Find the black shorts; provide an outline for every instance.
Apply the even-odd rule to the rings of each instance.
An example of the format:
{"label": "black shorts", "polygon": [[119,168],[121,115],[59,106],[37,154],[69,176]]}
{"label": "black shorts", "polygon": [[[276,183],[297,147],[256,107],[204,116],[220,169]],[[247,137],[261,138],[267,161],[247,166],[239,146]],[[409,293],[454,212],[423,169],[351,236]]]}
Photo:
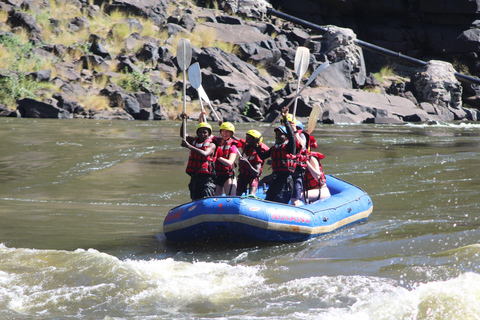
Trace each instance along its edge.
{"label": "black shorts", "polygon": [[234,174],[224,174],[220,175],[217,175],[215,179],[215,184],[219,186],[223,187],[226,181],[230,178],[234,177]]}
{"label": "black shorts", "polygon": [[206,197],[210,197],[214,196],[216,187],[212,175],[196,175],[192,176],[190,182],[188,186],[190,191],[190,196],[192,200],[200,199]]}

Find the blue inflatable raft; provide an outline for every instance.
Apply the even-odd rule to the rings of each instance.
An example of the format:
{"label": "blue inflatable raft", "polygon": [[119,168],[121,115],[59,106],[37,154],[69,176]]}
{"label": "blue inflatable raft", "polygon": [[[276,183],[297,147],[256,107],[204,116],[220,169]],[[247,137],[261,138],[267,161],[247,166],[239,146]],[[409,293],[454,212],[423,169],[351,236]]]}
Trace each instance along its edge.
{"label": "blue inflatable raft", "polygon": [[225,196],[205,198],[178,206],[170,210],[163,223],[163,232],[168,240],[176,242],[197,242],[212,241],[235,242],[298,242],[322,235],[352,224],[366,221],[373,209],[371,198],[362,189],[330,175],[327,178],[327,184],[330,190],[331,197],[310,204],[297,207],[290,205],[263,200],[265,196],[263,188],[259,188],[257,195],[260,199],[236,196]]}

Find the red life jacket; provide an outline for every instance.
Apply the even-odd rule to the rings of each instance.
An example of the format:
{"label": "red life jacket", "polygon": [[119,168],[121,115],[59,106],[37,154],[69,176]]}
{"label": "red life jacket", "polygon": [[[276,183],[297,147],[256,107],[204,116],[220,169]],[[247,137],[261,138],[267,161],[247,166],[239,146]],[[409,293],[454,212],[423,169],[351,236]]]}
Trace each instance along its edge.
{"label": "red life jacket", "polygon": [[295,160],[297,163],[297,167],[299,166],[303,168],[303,169],[307,169],[308,153],[307,149],[301,149],[299,153],[295,156]]}
{"label": "red life jacket", "polygon": [[272,167],[272,172],[294,172],[296,167],[296,163],[295,156],[287,151],[287,146],[288,140],[284,140],[286,141],[280,145],[276,144],[270,149],[271,151]]}
{"label": "red life jacket", "polygon": [[[229,139],[223,146],[218,146],[217,148],[216,155],[216,159],[220,158],[221,157],[228,159],[231,152],[231,146],[233,145],[237,146],[237,141],[233,139]],[[224,165],[218,161],[215,162],[215,166],[216,174],[219,175],[226,175],[233,174],[234,170],[234,164],[228,167]]]}
{"label": "red life jacket", "polygon": [[[196,174],[200,174],[213,175],[215,171],[214,170],[215,156],[211,156],[205,157],[193,151],[190,151],[189,159],[187,164],[186,173],[192,176]],[[196,137],[192,145],[197,148],[205,151],[213,142],[211,137],[207,138],[204,142],[200,143],[198,142],[198,138]],[[215,152],[212,153],[215,154]]]}
{"label": "red life jacket", "polygon": [[325,185],[326,181],[326,179],[320,160],[326,157],[322,154],[317,152],[311,152],[310,155],[314,157],[318,160],[320,172],[321,173],[320,180],[315,179],[311,173],[308,169],[305,176],[306,182],[305,186],[306,190],[308,190],[317,189]]}
{"label": "red life jacket", "polygon": [[[244,156],[252,166],[252,167],[256,168],[257,164],[259,163],[261,164],[260,171],[258,176],[254,176],[249,169],[249,166],[245,163],[241,161],[239,161],[239,169],[240,173],[248,178],[252,179],[261,176],[263,169],[263,160],[262,160],[258,157],[257,153],[254,148],[249,148],[248,152],[244,154]],[[261,143],[260,146],[261,150],[264,152],[268,150],[268,148],[265,144]],[[242,150],[244,147],[244,145],[242,145]]]}
{"label": "red life jacket", "polygon": [[318,148],[318,146],[315,138],[311,135],[309,135],[309,139],[308,143],[309,149],[310,150],[313,148]]}

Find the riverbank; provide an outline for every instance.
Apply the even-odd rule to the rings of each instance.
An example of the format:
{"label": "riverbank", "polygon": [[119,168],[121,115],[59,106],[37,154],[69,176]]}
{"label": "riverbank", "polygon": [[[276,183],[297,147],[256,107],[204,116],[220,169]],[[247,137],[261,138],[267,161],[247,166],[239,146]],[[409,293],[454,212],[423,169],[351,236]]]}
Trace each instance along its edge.
{"label": "riverbank", "polygon": [[[188,38],[192,44],[192,63],[199,62],[202,74],[202,85],[219,116],[227,122],[271,121],[278,115],[278,111],[292,100],[299,82],[302,86],[318,66],[327,61],[331,64],[308,87],[298,99],[297,116],[307,118],[313,105],[319,105],[323,112],[318,120],[324,123],[392,123],[446,121],[475,121],[480,118],[478,109],[462,104],[462,85],[454,78],[449,77],[452,70],[449,65],[422,70],[390,65],[389,77],[395,77],[389,84],[380,72],[374,74],[367,69],[361,49],[352,42],[357,36],[349,29],[327,26],[328,32],[320,35],[296,25],[266,15],[267,2],[255,1],[233,9],[228,3],[211,8],[201,7],[191,2],[155,1],[138,3],[134,1],[94,2],[71,0],[62,4],[37,2],[25,4],[0,3],[0,49],[4,58],[0,67],[1,97],[0,116],[15,117],[156,120],[176,119],[183,106],[183,76],[176,59],[178,39]],[[297,47],[307,47],[310,53],[307,73],[299,78],[294,67]],[[201,108],[197,91],[187,82],[186,100],[188,112],[194,119]]]}

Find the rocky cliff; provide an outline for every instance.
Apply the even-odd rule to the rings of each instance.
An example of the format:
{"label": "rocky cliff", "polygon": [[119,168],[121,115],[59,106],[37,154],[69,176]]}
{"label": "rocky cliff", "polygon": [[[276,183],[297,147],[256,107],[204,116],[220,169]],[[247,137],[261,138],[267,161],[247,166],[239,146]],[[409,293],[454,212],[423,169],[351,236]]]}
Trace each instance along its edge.
{"label": "rocky cliff", "polygon": [[[405,121],[423,121],[478,120],[478,110],[464,103],[465,86],[455,78],[452,63],[430,61],[422,68],[399,68],[402,73],[382,84],[372,74],[377,68],[364,50],[355,43],[360,34],[371,42],[393,49],[410,48],[405,53],[422,58],[429,56],[448,57],[437,54],[440,50],[412,32],[403,31],[413,26],[400,23],[415,18],[414,9],[432,7],[433,3],[423,1],[300,1],[291,7],[288,2],[271,2],[303,18],[325,25],[325,32],[320,34],[267,14],[268,2],[235,0],[218,2],[218,6],[211,8],[185,1],[180,3],[167,0],[134,1],[130,0],[96,1],[70,0],[53,5],[46,1],[16,2],[11,0],[0,2],[0,10],[5,18],[1,21],[0,50],[15,51],[15,60],[0,69],[0,79],[4,92],[16,98],[11,104],[0,105],[0,115],[30,117],[160,120],[176,117],[182,105],[182,71],[177,62],[176,53],[178,40],[185,37],[192,40],[192,63],[199,62],[202,74],[202,85],[219,115],[228,121],[271,121],[293,98],[298,77],[294,69],[297,47],[306,46],[310,52],[309,71],[300,80],[302,86],[319,66],[328,61],[330,65],[314,79],[298,100],[298,116],[307,118],[314,103],[323,109],[320,120],[326,123],[401,123]],[[191,114],[199,111],[198,92],[188,83],[186,94]],[[15,83],[30,84],[32,80],[46,85],[30,90],[19,90]],[[471,48],[469,52],[456,53],[461,58],[472,56],[474,40],[457,39]],[[15,61],[31,60],[36,62],[32,68]],[[426,21],[421,15],[418,21],[435,26],[434,19]],[[107,101],[107,107],[92,107],[102,100]],[[431,41],[433,36],[425,31],[423,35]],[[446,42],[446,33],[441,33],[441,41]],[[471,6],[468,15],[476,16]],[[451,47],[459,51],[459,45]]]}

